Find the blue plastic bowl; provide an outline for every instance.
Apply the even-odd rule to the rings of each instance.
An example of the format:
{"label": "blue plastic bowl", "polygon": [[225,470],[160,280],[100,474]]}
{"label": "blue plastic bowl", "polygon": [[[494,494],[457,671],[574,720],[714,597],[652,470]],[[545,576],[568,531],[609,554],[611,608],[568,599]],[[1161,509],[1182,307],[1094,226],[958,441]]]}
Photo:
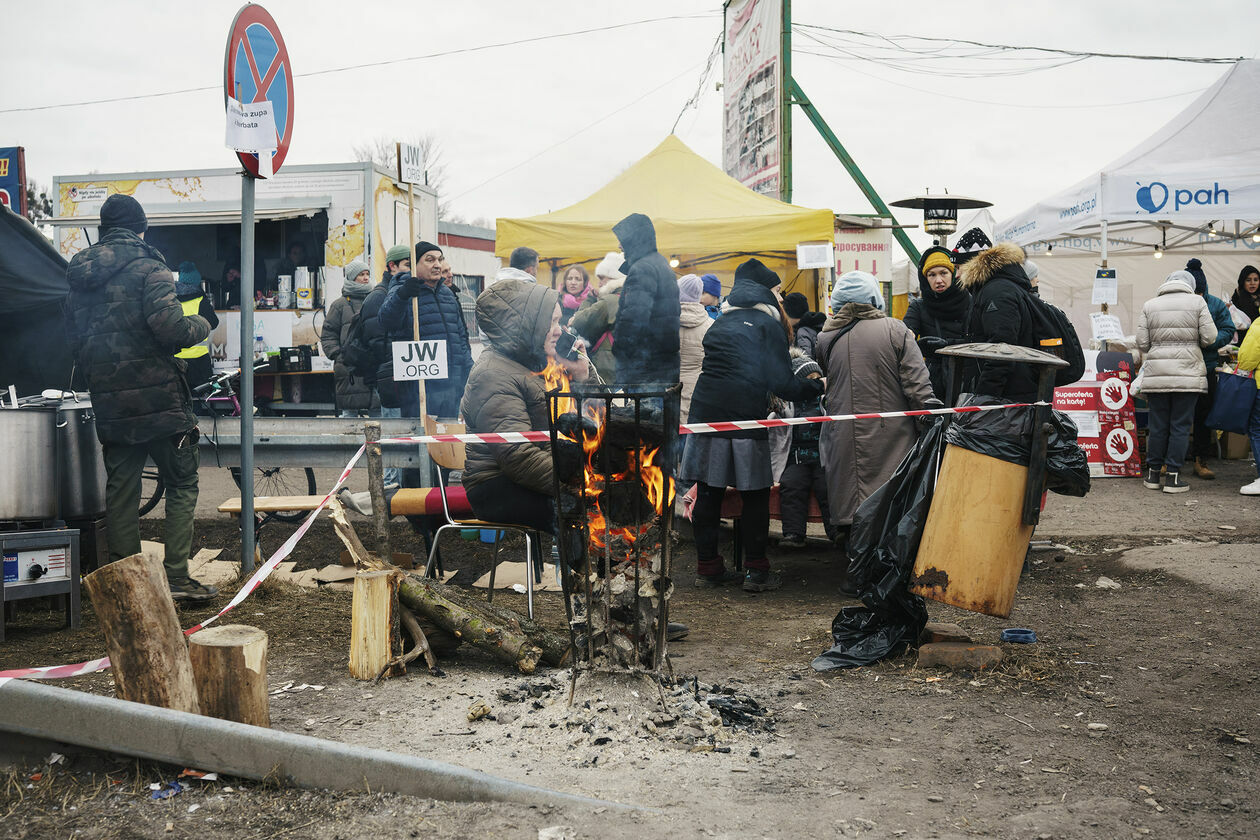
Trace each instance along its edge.
{"label": "blue plastic bowl", "polygon": [[1009,628],[1002,631],[1000,639],[1004,642],[1026,644],[1036,643],[1037,639],[1036,633],[1033,630],[1024,628]]}

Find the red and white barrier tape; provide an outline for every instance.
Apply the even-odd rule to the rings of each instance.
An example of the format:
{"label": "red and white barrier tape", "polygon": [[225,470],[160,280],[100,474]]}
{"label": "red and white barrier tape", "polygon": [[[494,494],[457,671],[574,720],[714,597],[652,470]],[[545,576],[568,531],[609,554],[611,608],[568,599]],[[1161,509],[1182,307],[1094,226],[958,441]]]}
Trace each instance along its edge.
{"label": "red and white barrier tape", "polygon": [[[680,435],[738,431],[791,426],[826,422],[915,417],[970,413],[1050,405],[1044,402],[1035,402],[933,409],[806,417],[682,424],[678,427]],[[441,434],[382,439],[380,443],[482,443],[509,444],[550,441],[552,435],[547,431],[526,431],[520,432]]]}
{"label": "red and white barrier tape", "polygon": [[[289,556],[298,542],[308,531],[315,519],[345,482],[357,462],[365,452],[365,447],[361,446],[343,470],[335,485],[323,498],[318,508],[312,510],[299,527],[253,575],[218,613],[184,631],[184,635],[191,635],[214,622],[244,601],[271,573],[282,562]],[[0,671],[0,686],[14,678],[45,679],[76,677],[110,668],[110,659],[106,657],[72,665],[48,666]]]}
{"label": "red and white barrier tape", "polygon": [[[697,434],[780,427],[827,422],[912,417],[970,413],[1047,405],[1043,402],[917,410],[809,417],[683,424],[679,428],[680,434]],[[299,527],[241,588],[226,606],[213,616],[184,631],[184,635],[191,635],[212,623],[244,601],[292,551],[311,526],[318,515],[342,486],[365,451],[361,445],[348,463],[333,487]],[[382,439],[380,443],[511,443],[548,442],[552,436],[546,430],[525,432],[442,434]],[[107,657],[72,665],[48,666],[0,671],[0,686],[14,678],[47,679],[74,677],[96,672],[111,667]]]}

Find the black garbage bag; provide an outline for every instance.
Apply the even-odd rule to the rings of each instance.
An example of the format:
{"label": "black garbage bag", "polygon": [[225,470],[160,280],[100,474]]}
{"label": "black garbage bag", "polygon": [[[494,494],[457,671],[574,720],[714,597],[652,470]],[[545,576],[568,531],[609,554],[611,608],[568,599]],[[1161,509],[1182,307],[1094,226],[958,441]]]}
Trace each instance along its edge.
{"label": "black garbage bag", "polygon": [[813,660],[812,666],[816,671],[865,666],[899,652],[906,646],[916,646],[928,616],[923,598],[910,593],[907,589],[935,487],[938,462],[944,443],[943,421],[938,419],[920,438],[887,482],[861,504],[856,512],[848,540],[849,576],[861,595],[863,606],[842,608],[831,624],[833,646]]}
{"label": "black garbage bag", "polygon": [[[1034,413],[1031,409],[1012,409],[956,415],[946,432],[946,443],[1023,466],[1029,465]],[[1063,495],[1084,497],[1090,489],[1089,469],[1085,452],[1077,443],[1077,427],[1065,413],[1052,409],[1049,418],[1051,429],[1046,454],[1047,489]],[[1004,401],[983,395],[968,395],[959,405],[999,405]]]}

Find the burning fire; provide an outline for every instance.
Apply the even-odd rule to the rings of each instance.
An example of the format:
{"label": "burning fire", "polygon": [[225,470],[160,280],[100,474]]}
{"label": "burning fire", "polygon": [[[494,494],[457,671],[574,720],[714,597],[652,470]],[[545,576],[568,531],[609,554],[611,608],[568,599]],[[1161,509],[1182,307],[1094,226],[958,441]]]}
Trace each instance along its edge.
{"label": "burning fire", "polygon": [[[626,545],[634,544],[648,529],[649,525],[610,527],[601,505],[606,483],[605,475],[597,469],[596,464],[607,426],[604,415],[604,403],[589,400],[584,405],[582,414],[596,426],[596,433],[580,441],[585,456],[583,490],[587,505],[590,538],[593,545],[603,549],[612,539],[621,538]],[[629,481],[637,474],[644,492],[655,513],[660,515],[673,498],[673,483],[656,463],[661,448],[641,445],[632,455],[629,470],[610,476],[611,484]],[[540,373],[548,391],[569,392],[571,382],[565,370],[552,358]],[[553,402],[553,421],[563,414],[576,412],[576,403],[572,397],[562,397]],[[567,435],[561,434],[564,439],[579,443]]]}

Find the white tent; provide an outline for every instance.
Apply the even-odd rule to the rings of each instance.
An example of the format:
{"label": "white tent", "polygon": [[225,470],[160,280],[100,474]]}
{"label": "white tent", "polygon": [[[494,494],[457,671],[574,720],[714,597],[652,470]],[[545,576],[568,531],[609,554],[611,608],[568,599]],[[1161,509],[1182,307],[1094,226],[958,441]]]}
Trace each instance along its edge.
{"label": "white tent", "polygon": [[[997,225],[994,239],[1018,242],[1040,266],[1043,295],[1067,311],[1078,325],[1095,307],[1090,302],[1095,267],[1102,258],[1118,273],[1120,300],[1112,309],[1131,333],[1142,304],[1170,271],[1183,267],[1189,257],[1202,259],[1212,292],[1227,299],[1234,290],[1239,270],[1246,264],[1260,265],[1260,236],[1255,236],[1260,218],[1260,60],[1236,62],[1212,87],[1150,138],[1088,178]],[[1158,247],[1162,259],[1154,259]]]}

